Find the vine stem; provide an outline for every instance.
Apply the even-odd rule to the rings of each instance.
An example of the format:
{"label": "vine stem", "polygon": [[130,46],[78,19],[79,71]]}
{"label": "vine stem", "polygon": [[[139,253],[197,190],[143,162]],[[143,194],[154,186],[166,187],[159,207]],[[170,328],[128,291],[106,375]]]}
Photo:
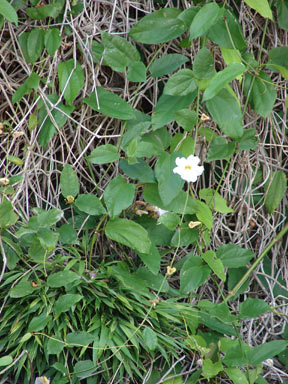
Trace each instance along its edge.
{"label": "vine stem", "polygon": [[245,282],[250,276],[255,269],[260,263],[271,249],[278,241],[282,239],[282,238],[288,231],[288,222],[281,231],[276,236],[264,250],[247,271],[225,298],[225,302],[226,302],[234,296]]}

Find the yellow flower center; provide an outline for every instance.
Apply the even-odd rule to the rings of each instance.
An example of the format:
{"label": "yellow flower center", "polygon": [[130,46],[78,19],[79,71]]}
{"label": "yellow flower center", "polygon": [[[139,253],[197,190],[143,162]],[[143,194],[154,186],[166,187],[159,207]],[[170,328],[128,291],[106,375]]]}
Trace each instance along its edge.
{"label": "yellow flower center", "polygon": [[185,170],[191,170],[192,169],[190,165],[186,165],[185,168]]}

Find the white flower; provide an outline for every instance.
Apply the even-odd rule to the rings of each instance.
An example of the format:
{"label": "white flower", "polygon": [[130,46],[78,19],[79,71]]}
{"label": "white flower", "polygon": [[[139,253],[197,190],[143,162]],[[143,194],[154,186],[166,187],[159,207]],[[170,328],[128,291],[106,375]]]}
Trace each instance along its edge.
{"label": "white flower", "polygon": [[187,159],[183,157],[184,158],[177,157],[176,159],[176,163],[177,167],[173,169],[173,172],[178,174],[182,177],[181,178],[188,182],[196,182],[198,176],[199,176],[203,173],[204,169],[204,167],[198,165],[200,161],[199,157],[197,156],[190,155]]}
{"label": "white flower", "polygon": [[50,382],[50,378],[49,380],[46,376],[42,376],[40,377],[36,377],[35,383],[33,384],[49,384]]}
{"label": "white flower", "polygon": [[164,210],[156,206],[153,206],[154,210],[159,216],[159,217],[168,212],[167,210]]}

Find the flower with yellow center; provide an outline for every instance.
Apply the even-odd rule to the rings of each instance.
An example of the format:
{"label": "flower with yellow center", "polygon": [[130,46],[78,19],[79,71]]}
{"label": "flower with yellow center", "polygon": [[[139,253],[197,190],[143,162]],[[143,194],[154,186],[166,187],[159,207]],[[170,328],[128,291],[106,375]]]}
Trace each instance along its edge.
{"label": "flower with yellow center", "polygon": [[182,158],[178,157],[176,159],[176,163],[177,167],[173,169],[173,172],[180,175],[182,179],[188,182],[196,182],[198,176],[199,176],[203,173],[204,169],[204,167],[198,165],[200,161],[199,157],[198,156],[190,155],[187,159],[183,157]]}

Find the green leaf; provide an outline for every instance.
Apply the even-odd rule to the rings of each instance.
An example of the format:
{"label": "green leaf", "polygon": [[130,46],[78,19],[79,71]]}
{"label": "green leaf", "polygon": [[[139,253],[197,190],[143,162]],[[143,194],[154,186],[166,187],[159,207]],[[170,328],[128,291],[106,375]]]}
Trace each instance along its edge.
{"label": "green leaf", "polygon": [[180,67],[182,65],[188,61],[187,57],[181,54],[167,54],[154,61],[149,68],[152,77],[155,78],[168,74],[174,71]]}
{"label": "green leaf", "polygon": [[218,94],[221,89],[222,89],[229,83],[244,72],[246,68],[243,64],[237,63],[232,63],[234,64],[229,64],[226,68],[221,71],[217,72],[215,76],[212,78],[207,87],[203,95],[203,100],[206,101],[210,99],[211,99]]}
{"label": "green leaf", "polygon": [[79,275],[72,271],[68,270],[63,270],[63,271],[52,273],[48,276],[47,283],[48,286],[54,288],[58,288],[64,286],[66,286],[71,283],[81,278],[80,275]]}
{"label": "green leaf", "polygon": [[146,230],[140,225],[132,221],[125,219],[120,219],[118,218],[114,220],[109,220],[105,228],[105,233],[108,238],[117,242],[125,245],[141,253],[148,254],[150,251],[151,245],[151,241]]}
{"label": "green leaf", "polygon": [[209,207],[204,203],[200,201],[196,200],[195,202],[196,212],[197,219],[203,223],[209,230],[211,230],[213,225],[213,218],[212,213]]}
{"label": "green leaf", "polygon": [[137,24],[133,26],[128,35],[134,40],[146,44],[156,44],[166,42],[170,40],[174,39],[178,37],[186,31],[186,27],[184,22],[176,17],[180,16],[181,11],[180,9],[172,8],[165,8],[156,11],[143,17]]}
{"label": "green leaf", "polygon": [[[57,131],[63,127],[67,120],[69,115],[73,112],[74,108],[73,106],[66,106],[62,103],[58,103],[58,95],[54,94],[47,96],[48,100],[53,104],[47,103],[47,107],[43,104],[39,111],[38,116],[38,126],[42,127],[38,138],[39,144],[44,148],[46,148],[47,144]],[[57,110],[52,107],[57,103]],[[52,114],[53,121],[50,119],[49,114]],[[53,125],[55,121],[57,128]],[[48,114],[47,108],[50,112]]]}
{"label": "green leaf", "polygon": [[197,122],[198,118],[197,113],[188,109],[182,109],[178,111],[177,111],[174,116],[176,121],[182,128],[188,132],[190,132]]}
{"label": "green leaf", "polygon": [[287,187],[287,178],[284,172],[282,171],[276,171],[276,172],[272,174],[272,176],[269,181],[265,184],[264,188],[266,193],[264,204],[268,212],[268,213],[272,214],[281,202],[283,198],[285,195]]}
{"label": "green leaf", "polygon": [[74,59],[67,60],[69,61],[59,63],[57,69],[59,80],[59,86],[62,93],[64,90],[64,97],[68,104],[72,105],[74,100],[81,90],[83,86],[84,82],[84,74],[81,66],[79,62],[74,63]]}
{"label": "green leaf", "polygon": [[205,282],[208,277],[210,273],[210,268],[206,265],[204,265],[202,259],[198,256],[189,254],[189,258],[185,262],[182,267],[180,273],[180,281],[181,293],[187,294],[193,291],[199,287]]}
{"label": "green leaf", "polygon": [[11,155],[7,155],[7,159],[8,161],[13,163],[14,164],[19,165],[23,165],[23,160],[22,160],[18,157]]}
{"label": "green leaf", "polygon": [[241,138],[237,140],[238,148],[241,152],[241,150],[245,150],[256,149],[257,147],[258,140],[256,136],[256,132],[255,128],[245,129]]}
{"label": "green leaf", "polygon": [[16,12],[13,6],[6,0],[0,0],[0,15],[1,15],[6,19],[11,22],[14,22],[18,27],[18,17]]}
{"label": "green leaf", "polygon": [[185,96],[179,96],[161,95],[157,103],[152,115],[152,130],[156,130],[160,128],[174,120],[175,120],[175,114],[176,112],[185,108],[191,105],[196,96],[196,92],[194,92]]}
{"label": "green leaf", "polygon": [[272,112],[277,95],[275,88],[270,77],[264,72],[260,72],[258,77],[254,77],[248,73],[245,77],[244,88],[244,92],[247,98],[250,90],[249,102],[254,110],[263,117],[268,117]]}
{"label": "green leaf", "polygon": [[209,379],[214,377],[218,375],[217,374],[223,370],[223,367],[221,362],[219,361],[215,363],[212,362],[212,360],[205,358],[205,360],[203,362],[202,370],[202,374],[205,378]]}
{"label": "green leaf", "polygon": [[38,231],[37,236],[40,242],[41,246],[49,251],[52,251],[56,246],[59,236],[60,235],[56,232],[54,232],[46,228],[40,228]]}
{"label": "green leaf", "polygon": [[270,59],[268,63],[269,67],[273,70],[279,71],[286,80],[288,79],[288,62],[287,64],[288,56],[288,47],[277,47],[268,51],[269,59]]}
{"label": "green leaf", "polygon": [[270,306],[264,301],[259,299],[253,298],[249,298],[239,304],[239,317],[242,319],[250,318],[254,318],[259,316],[264,313],[271,310]]}
{"label": "green leaf", "polygon": [[19,86],[17,90],[13,95],[12,98],[12,102],[15,103],[20,101],[25,94],[29,94],[34,90],[36,91],[38,88],[40,80],[40,78],[36,73],[32,72],[32,73],[24,82],[24,83]]}
{"label": "green leaf", "polygon": [[110,66],[114,71],[124,72],[127,66],[133,64],[131,63],[139,62],[140,58],[139,52],[137,50],[131,43],[124,38],[116,35],[109,34],[103,31],[102,30],[101,36],[104,47],[104,53],[103,57],[106,64]]}
{"label": "green leaf", "polygon": [[44,40],[44,45],[49,55],[54,56],[55,53],[60,46],[61,44],[61,37],[60,30],[57,28],[49,28],[49,29],[45,31]]}
{"label": "green leaf", "polygon": [[138,159],[136,164],[130,165],[126,159],[120,159],[119,165],[121,170],[130,178],[145,183],[154,183],[155,179],[154,172],[146,162],[142,159]]}
{"label": "green leaf", "polygon": [[56,336],[52,337],[54,338],[49,338],[47,345],[47,354],[50,355],[57,355],[60,353],[61,353],[65,346],[65,343],[62,341],[58,341]]}
{"label": "green leaf", "polygon": [[29,33],[27,41],[27,51],[29,58],[29,62],[33,64],[35,63],[40,56],[42,52],[44,45],[44,30],[36,27],[30,32]]}
{"label": "green leaf", "polygon": [[[0,358],[0,367],[6,366],[10,365],[13,361],[13,358],[9,355],[7,355]],[[1,13],[1,8],[0,11]]]}
{"label": "green leaf", "polygon": [[177,196],[182,189],[184,182],[179,175],[175,174],[173,170],[176,166],[175,160],[180,154],[175,152],[170,155],[165,151],[159,158],[156,164],[155,169],[155,175],[158,182],[158,186],[159,194],[164,205],[170,204],[173,199]]}
{"label": "green leaf", "polygon": [[218,249],[216,253],[218,258],[222,260],[224,267],[233,268],[237,268],[246,266],[249,261],[254,257],[254,253],[251,250],[242,248],[233,244],[228,244],[220,247]]}
{"label": "green leaf", "polygon": [[25,281],[21,280],[17,285],[10,289],[10,297],[13,298],[21,298],[30,295],[34,292],[36,291],[36,290],[29,281]]}
{"label": "green leaf", "polygon": [[96,365],[90,360],[82,360],[84,361],[79,361],[75,364],[73,373],[79,378],[85,377],[88,376],[98,369],[98,365]]}
{"label": "green leaf", "polygon": [[34,317],[29,324],[27,332],[37,332],[42,330],[51,322],[52,318],[52,316],[51,315],[47,315],[46,312],[43,312],[40,316]]}
{"label": "green leaf", "polygon": [[201,255],[201,256],[203,259],[209,266],[216,275],[224,282],[226,281],[226,277],[223,264],[221,260],[218,258],[217,257],[215,252],[210,250]]}
{"label": "green leaf", "polygon": [[194,139],[190,136],[184,133],[177,133],[173,136],[170,147],[170,151],[171,153],[177,150],[178,151],[187,158],[192,153],[192,149],[194,148]]}
{"label": "green leaf", "polygon": [[193,72],[189,69],[181,69],[171,76],[165,86],[163,92],[165,94],[173,96],[185,96],[191,93],[196,90],[196,84],[193,76]]}
{"label": "green leaf", "polygon": [[277,355],[288,347],[288,341],[282,340],[273,340],[275,341],[268,342],[253,348],[248,354],[248,358],[249,364],[256,365],[269,358],[271,358]]}
{"label": "green leaf", "polygon": [[224,159],[229,158],[235,151],[235,144],[236,143],[232,142],[227,143],[226,139],[223,137],[218,137],[214,139],[213,139],[210,145],[206,161],[207,162]]}
{"label": "green leaf", "polygon": [[56,229],[59,234],[59,242],[61,242],[65,244],[79,244],[79,242],[77,232],[73,227],[71,224],[63,224],[60,228]]}
{"label": "green leaf", "polygon": [[220,9],[219,7],[216,3],[212,2],[203,6],[194,17],[190,27],[190,40],[203,35],[204,34],[210,29],[210,27],[214,25],[218,19],[220,15]]}
{"label": "green leaf", "polygon": [[[36,230],[38,230],[39,227],[44,228],[48,228],[56,224],[63,216],[63,211],[59,209],[54,208],[47,211],[43,210],[39,210],[37,214],[37,216],[30,218],[28,226]],[[34,220],[36,220],[35,227],[34,224]]]}
{"label": "green leaf", "polygon": [[127,74],[127,78],[129,81],[136,82],[145,82],[146,80],[146,68],[144,64],[145,63],[138,61],[140,62],[134,62],[129,65],[129,68]]}
{"label": "green leaf", "polygon": [[32,244],[29,248],[28,253],[29,257],[36,263],[45,263],[48,255],[49,255],[48,251],[42,246],[39,239],[37,238]]}
{"label": "green leaf", "polygon": [[194,244],[195,245],[198,239],[199,235],[197,230],[196,229],[184,228],[178,228],[175,232],[171,240],[171,241],[170,245],[177,248],[177,247],[188,246],[192,244]]}
{"label": "green leaf", "polygon": [[176,229],[180,222],[181,221],[179,216],[175,213],[171,212],[167,212],[160,216],[158,220],[158,223],[162,224],[170,230],[172,231]]}
{"label": "green leaf", "polygon": [[230,213],[235,211],[233,209],[228,207],[226,201],[218,192],[211,189],[201,189],[199,193],[199,197],[204,200],[209,207],[211,209],[221,213]]}
{"label": "green leaf", "polygon": [[132,203],[134,198],[135,188],[134,184],[127,184],[125,179],[119,175],[117,177],[110,181],[109,185],[105,188],[104,197],[105,203],[110,217],[113,218],[120,215],[123,210],[129,207]]}
{"label": "green leaf", "polygon": [[60,180],[60,186],[62,195],[66,198],[68,197],[66,196],[71,196],[75,197],[79,192],[80,185],[78,179],[76,172],[74,170],[70,164],[66,164],[63,169],[61,173]]}
{"label": "green leaf", "polygon": [[158,345],[158,341],[156,333],[150,328],[146,326],[143,332],[143,338],[144,342],[147,346],[150,351],[154,351],[157,347]]}
{"label": "green leaf", "polygon": [[156,246],[152,245],[150,250],[148,254],[140,253],[138,251],[138,255],[143,262],[151,272],[155,275],[159,272],[160,266],[161,256]]}
{"label": "green leaf", "polygon": [[88,161],[94,164],[104,164],[113,162],[119,159],[120,157],[118,150],[116,146],[109,144],[105,144],[107,145],[101,145],[94,149],[91,153],[87,158]]}
{"label": "green leaf", "polygon": [[4,197],[3,200],[1,204],[0,205],[0,227],[3,228],[7,228],[16,223],[18,219],[18,217],[14,212],[12,204],[7,200]]}
{"label": "green leaf", "polygon": [[66,338],[66,342],[69,343],[70,346],[77,345],[75,346],[79,345],[86,346],[90,344],[94,341],[94,336],[91,334],[84,331],[80,331],[76,332],[72,332],[67,334]]}
{"label": "green leaf", "polygon": [[288,31],[288,4],[287,0],[278,0],[276,4],[277,8],[278,19],[278,23],[281,28],[287,31]]}
{"label": "green leaf", "polygon": [[230,137],[235,138],[241,137],[243,135],[242,118],[242,113],[238,103],[235,99],[227,89],[222,89],[218,94],[211,99],[208,100],[206,104],[209,112],[213,118],[219,126],[223,133]]}
{"label": "green leaf", "polygon": [[212,56],[209,50],[205,47],[202,47],[197,53],[194,60],[193,67],[193,72],[195,76],[199,79],[209,79],[215,72],[213,60]]}
{"label": "green leaf", "polygon": [[91,93],[89,97],[82,100],[87,104],[94,110],[106,116],[117,118],[122,120],[126,120],[135,119],[135,113],[132,107],[127,103],[120,97],[114,93],[107,90],[101,87],[97,87],[96,91],[99,103],[98,104],[95,92]]}
{"label": "green leaf", "polygon": [[245,3],[249,6],[254,9],[262,16],[269,19],[273,20],[272,12],[268,2],[268,0],[244,0]]}
{"label": "green leaf", "polygon": [[166,148],[170,145],[170,141],[171,139],[169,133],[167,129],[163,127],[164,128],[157,129],[156,131],[152,131],[142,136],[140,142],[138,143],[137,150],[135,154],[136,157],[147,157],[149,158],[156,155],[161,155]]}
{"label": "green leaf", "polygon": [[82,212],[84,212],[90,215],[93,215],[98,216],[106,213],[105,209],[102,204],[100,200],[94,195],[90,194],[80,194],[75,201],[75,206]]}
{"label": "green leaf", "polygon": [[63,7],[63,1],[59,1],[51,4],[41,5],[41,6],[36,8],[36,7],[27,8],[26,10],[27,14],[30,18],[38,20],[42,20],[46,18],[47,17],[51,17],[56,18],[60,13]]}
{"label": "green leaf", "polygon": [[54,304],[54,308],[55,314],[56,316],[64,312],[66,312],[70,310],[72,306],[73,306],[78,302],[83,299],[83,296],[78,294],[64,294],[66,295],[61,295],[56,301]]}
{"label": "green leaf", "polygon": [[246,376],[240,369],[236,368],[225,368],[225,372],[233,383],[236,384],[249,384],[249,383]]}

